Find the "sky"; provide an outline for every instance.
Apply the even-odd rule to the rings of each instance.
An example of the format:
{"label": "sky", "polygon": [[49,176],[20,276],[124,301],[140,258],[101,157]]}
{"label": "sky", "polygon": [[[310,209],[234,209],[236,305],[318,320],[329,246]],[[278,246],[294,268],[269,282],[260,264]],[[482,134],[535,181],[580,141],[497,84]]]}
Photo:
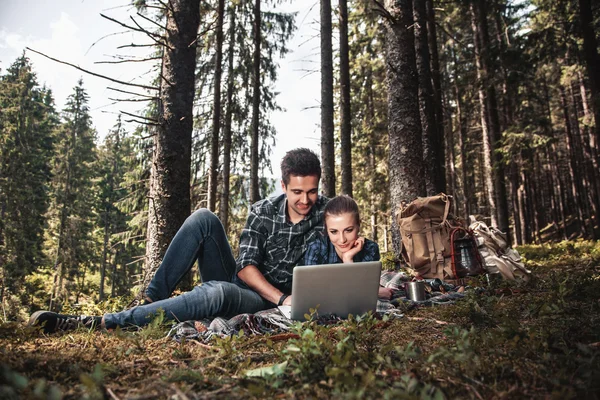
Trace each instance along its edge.
{"label": "sky", "polygon": [[[130,16],[135,16],[135,11],[129,4],[129,0],[0,0],[0,70],[1,74],[29,47],[54,58],[79,66],[84,69],[119,80],[136,83],[145,83],[153,77],[149,63],[101,64],[97,62],[114,60],[115,54],[143,56],[146,50],[116,48],[121,45],[150,42],[140,33],[135,34],[104,18],[100,14],[131,24]],[[320,89],[318,23],[319,8],[316,0],[297,0],[280,6],[283,11],[289,12],[298,11],[297,24],[299,28],[289,44],[292,51],[279,61],[279,77],[275,90],[279,92],[278,103],[285,111],[273,113],[270,118],[277,131],[276,144],[273,150],[272,161],[274,177],[279,178],[279,162],[288,150],[298,147],[309,147],[320,156]],[[82,72],[72,67],[58,63],[32,52],[27,51],[40,84],[45,84],[52,89],[57,107],[60,111],[81,77],[90,99],[89,103],[92,119],[100,139],[115,125],[119,111],[135,113],[143,107],[142,103],[116,103],[109,99],[128,97],[106,88],[110,87],[139,92],[139,89],[120,85]]]}

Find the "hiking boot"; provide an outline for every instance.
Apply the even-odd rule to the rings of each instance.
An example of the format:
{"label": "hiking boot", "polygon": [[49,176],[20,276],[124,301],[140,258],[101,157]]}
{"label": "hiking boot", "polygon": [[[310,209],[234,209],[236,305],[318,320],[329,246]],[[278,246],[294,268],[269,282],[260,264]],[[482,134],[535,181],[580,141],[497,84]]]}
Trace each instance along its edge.
{"label": "hiking boot", "polygon": [[37,327],[41,327],[45,333],[53,333],[59,331],[70,331],[81,327],[89,329],[99,329],[101,324],[102,317],[92,316],[77,316],[60,314],[49,311],[37,311],[32,314],[27,325]]}

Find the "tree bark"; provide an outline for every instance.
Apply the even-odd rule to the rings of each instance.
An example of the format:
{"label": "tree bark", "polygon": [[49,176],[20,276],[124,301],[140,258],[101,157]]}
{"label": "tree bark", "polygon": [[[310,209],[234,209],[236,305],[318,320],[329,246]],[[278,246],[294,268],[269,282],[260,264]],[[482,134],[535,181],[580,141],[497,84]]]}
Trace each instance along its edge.
{"label": "tree bark", "polygon": [[502,231],[507,233],[509,238],[508,208],[504,175],[504,169],[502,165],[502,156],[495,151],[502,136],[500,129],[497,107],[495,88],[490,78],[492,71],[490,58],[488,53],[490,46],[487,25],[486,0],[474,0],[477,2],[470,5],[474,17],[473,24],[473,30],[475,34],[475,48],[477,69],[480,82],[480,103],[482,107],[482,125],[487,125],[487,138],[484,137],[484,141],[489,140],[488,149],[489,165],[493,187],[489,186],[490,193],[489,200],[493,200],[490,205],[492,216],[496,218],[497,227]]}
{"label": "tree bark", "polygon": [[[592,106],[595,120],[594,141],[596,145],[595,152],[596,155],[600,154],[600,150],[598,146],[600,139],[600,57],[598,56],[597,43],[593,25],[593,13],[591,7],[591,0],[579,0],[580,23],[582,31],[584,56],[586,64],[588,77],[592,96]],[[597,159],[597,163],[600,164],[600,160]]]}
{"label": "tree bark", "polygon": [[170,242],[181,225],[190,213],[190,173],[193,118],[193,105],[195,86],[196,48],[195,44],[199,23],[199,0],[172,0],[168,8],[165,34],[167,46],[163,47],[162,67],[158,113],[158,124],[154,138],[154,147],[150,181],[150,195],[149,204],[144,287],[146,287],[157,269]]}
{"label": "tree bark", "polygon": [[[425,0],[426,6],[427,31],[430,59],[430,66],[433,89],[435,117],[438,137],[437,141],[442,144],[445,142],[446,128],[444,102],[444,98],[442,90],[442,80],[438,49],[436,21],[433,0]],[[446,158],[443,145],[439,147],[439,155],[443,161]],[[444,171],[444,166],[442,163],[442,170],[444,178],[443,186],[447,186],[446,177],[448,173]]]}
{"label": "tree bark", "polygon": [[351,122],[351,110],[350,93],[351,87],[350,83],[349,62],[348,27],[348,17],[347,0],[339,0],[339,24],[340,46],[340,117],[341,127],[340,131],[341,143],[341,192],[352,197],[353,193],[352,164],[352,144],[351,135],[352,131]]}
{"label": "tree bark", "polygon": [[321,152],[322,174],[322,191],[324,195],[331,198],[335,196],[335,172],[334,127],[333,86],[332,26],[331,4],[331,0],[321,0],[320,17],[320,24],[321,74]]}
{"label": "tree bark", "polygon": [[430,66],[430,58],[428,42],[427,24],[425,4],[423,0],[414,0],[413,5],[415,33],[415,43],[416,63],[418,75],[418,95],[423,141],[423,159],[425,163],[425,174],[427,194],[431,196],[445,191],[445,183],[444,160],[441,155],[444,142],[439,142],[438,129],[442,128],[436,126],[436,117],[434,107],[434,96]]}
{"label": "tree bark", "polygon": [[221,121],[221,87],[222,65],[223,30],[224,10],[224,4],[225,0],[219,0],[217,10],[216,42],[215,49],[215,65],[213,95],[213,111],[212,128],[210,146],[210,164],[208,184],[208,209],[212,211],[216,211],[216,206],[218,182],[219,152],[219,136]]}
{"label": "tree bark", "polygon": [[232,137],[233,95],[235,81],[234,78],[234,64],[235,34],[236,24],[234,7],[232,7],[229,14],[230,18],[229,35],[228,66],[227,92],[226,97],[227,107],[224,124],[223,137],[223,148],[222,185],[221,198],[219,204],[219,217],[223,225],[225,232],[228,232],[229,224],[229,208],[230,186],[231,157]]}
{"label": "tree bark", "polygon": [[394,250],[399,257],[400,243],[400,236],[395,216],[402,203],[406,203],[426,194],[424,170],[421,122],[419,117],[418,86],[413,32],[410,28],[413,23],[412,0],[385,0],[386,8],[390,15],[385,22],[386,28],[386,67],[388,90],[389,157],[389,171],[390,193],[392,205],[392,242]]}
{"label": "tree bark", "polygon": [[261,31],[261,21],[260,0],[255,0],[254,11],[254,16],[253,39],[254,43],[253,66],[253,91],[252,114],[251,139],[251,157],[250,186],[250,204],[257,202],[260,198],[258,171],[259,167],[259,132],[260,100],[260,53]]}

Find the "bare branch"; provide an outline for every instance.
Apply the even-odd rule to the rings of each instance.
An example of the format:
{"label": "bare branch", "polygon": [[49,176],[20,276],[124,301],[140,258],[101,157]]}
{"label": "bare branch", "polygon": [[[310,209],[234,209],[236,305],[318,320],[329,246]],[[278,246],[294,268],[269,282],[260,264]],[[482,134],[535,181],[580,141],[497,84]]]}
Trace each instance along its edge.
{"label": "bare branch", "polygon": [[148,117],[146,117],[130,113],[120,110],[119,112],[126,115],[136,118],[138,118],[146,120],[156,124],[158,124],[158,121],[152,118]]}
{"label": "bare branch", "polygon": [[[153,33],[143,28],[139,24],[133,17],[134,16],[130,16],[130,18],[135,24],[139,29],[140,31],[145,33],[149,38],[153,40],[157,43],[169,48],[172,52],[174,49],[166,43],[167,38],[164,36]],[[158,40],[154,37],[157,37],[163,40]]]}
{"label": "bare branch", "polygon": [[[113,18],[107,16],[101,13],[100,12],[100,16],[111,21],[131,30],[145,33],[148,35],[152,36],[156,36],[162,39],[164,38],[163,36],[150,32],[138,25],[138,27],[137,28],[126,24]],[[129,17],[133,20],[132,16]]]}
{"label": "bare branch", "polygon": [[126,31],[120,31],[122,32],[117,32],[105,35],[96,41],[91,45],[90,46],[84,55],[88,55],[87,54],[92,48],[93,47],[102,40],[111,36],[113,36],[123,34],[128,32]]}
{"label": "bare branch", "polygon": [[136,14],[142,18],[148,21],[149,22],[154,24],[160,28],[166,31],[166,27],[165,27],[161,25],[157,22],[149,18],[138,12]]}
{"label": "bare branch", "polygon": [[150,86],[132,83],[118,80],[102,75],[89,71],[71,63],[70,63],[56,59],[45,54],[30,48],[26,46],[26,49],[42,56],[56,62],[70,66],[85,73],[111,81],[117,83],[124,85],[137,87],[149,90],[159,90],[159,88],[157,87]]}
{"label": "bare branch", "polygon": [[440,28],[442,31],[444,33],[452,40],[457,43],[463,46],[466,46],[465,43],[464,43],[456,38],[456,37],[446,30],[444,26],[437,22],[436,21],[436,26]]}
{"label": "bare branch", "polygon": [[128,120],[124,120],[124,122],[138,123],[139,124],[151,126],[160,126],[160,124],[151,122],[141,121],[133,119],[126,119]]}
{"label": "bare branch", "polygon": [[126,45],[122,45],[117,47],[117,49],[127,48],[129,47],[133,48],[138,47],[153,47],[156,45],[154,44],[142,44],[144,45],[135,44],[131,43],[133,44]]}
{"label": "bare branch", "polygon": [[102,61],[94,62],[94,64],[118,64],[130,62],[143,62],[157,60],[159,60],[163,57],[150,57],[152,58],[138,59],[127,59],[116,61]]}
{"label": "bare branch", "polygon": [[147,99],[149,98],[143,99],[124,99],[114,98],[108,97],[109,100],[117,102],[143,102],[152,101],[155,99]]}
{"label": "bare branch", "polygon": [[134,95],[142,97],[147,97],[153,99],[158,99],[158,97],[156,96],[150,96],[145,94],[141,94],[127,91],[115,88],[109,87],[107,87],[107,89],[122,93]]}

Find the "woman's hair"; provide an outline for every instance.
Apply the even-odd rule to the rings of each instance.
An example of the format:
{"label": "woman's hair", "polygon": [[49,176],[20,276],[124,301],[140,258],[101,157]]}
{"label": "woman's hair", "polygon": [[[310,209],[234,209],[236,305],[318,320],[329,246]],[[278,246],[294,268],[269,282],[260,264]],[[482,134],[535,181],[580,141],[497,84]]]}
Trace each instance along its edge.
{"label": "woman's hair", "polygon": [[359,209],[357,204],[354,199],[346,195],[341,195],[331,199],[326,205],[324,209],[324,221],[329,216],[337,216],[342,214],[351,213],[354,215],[356,224],[360,226],[360,220]]}

